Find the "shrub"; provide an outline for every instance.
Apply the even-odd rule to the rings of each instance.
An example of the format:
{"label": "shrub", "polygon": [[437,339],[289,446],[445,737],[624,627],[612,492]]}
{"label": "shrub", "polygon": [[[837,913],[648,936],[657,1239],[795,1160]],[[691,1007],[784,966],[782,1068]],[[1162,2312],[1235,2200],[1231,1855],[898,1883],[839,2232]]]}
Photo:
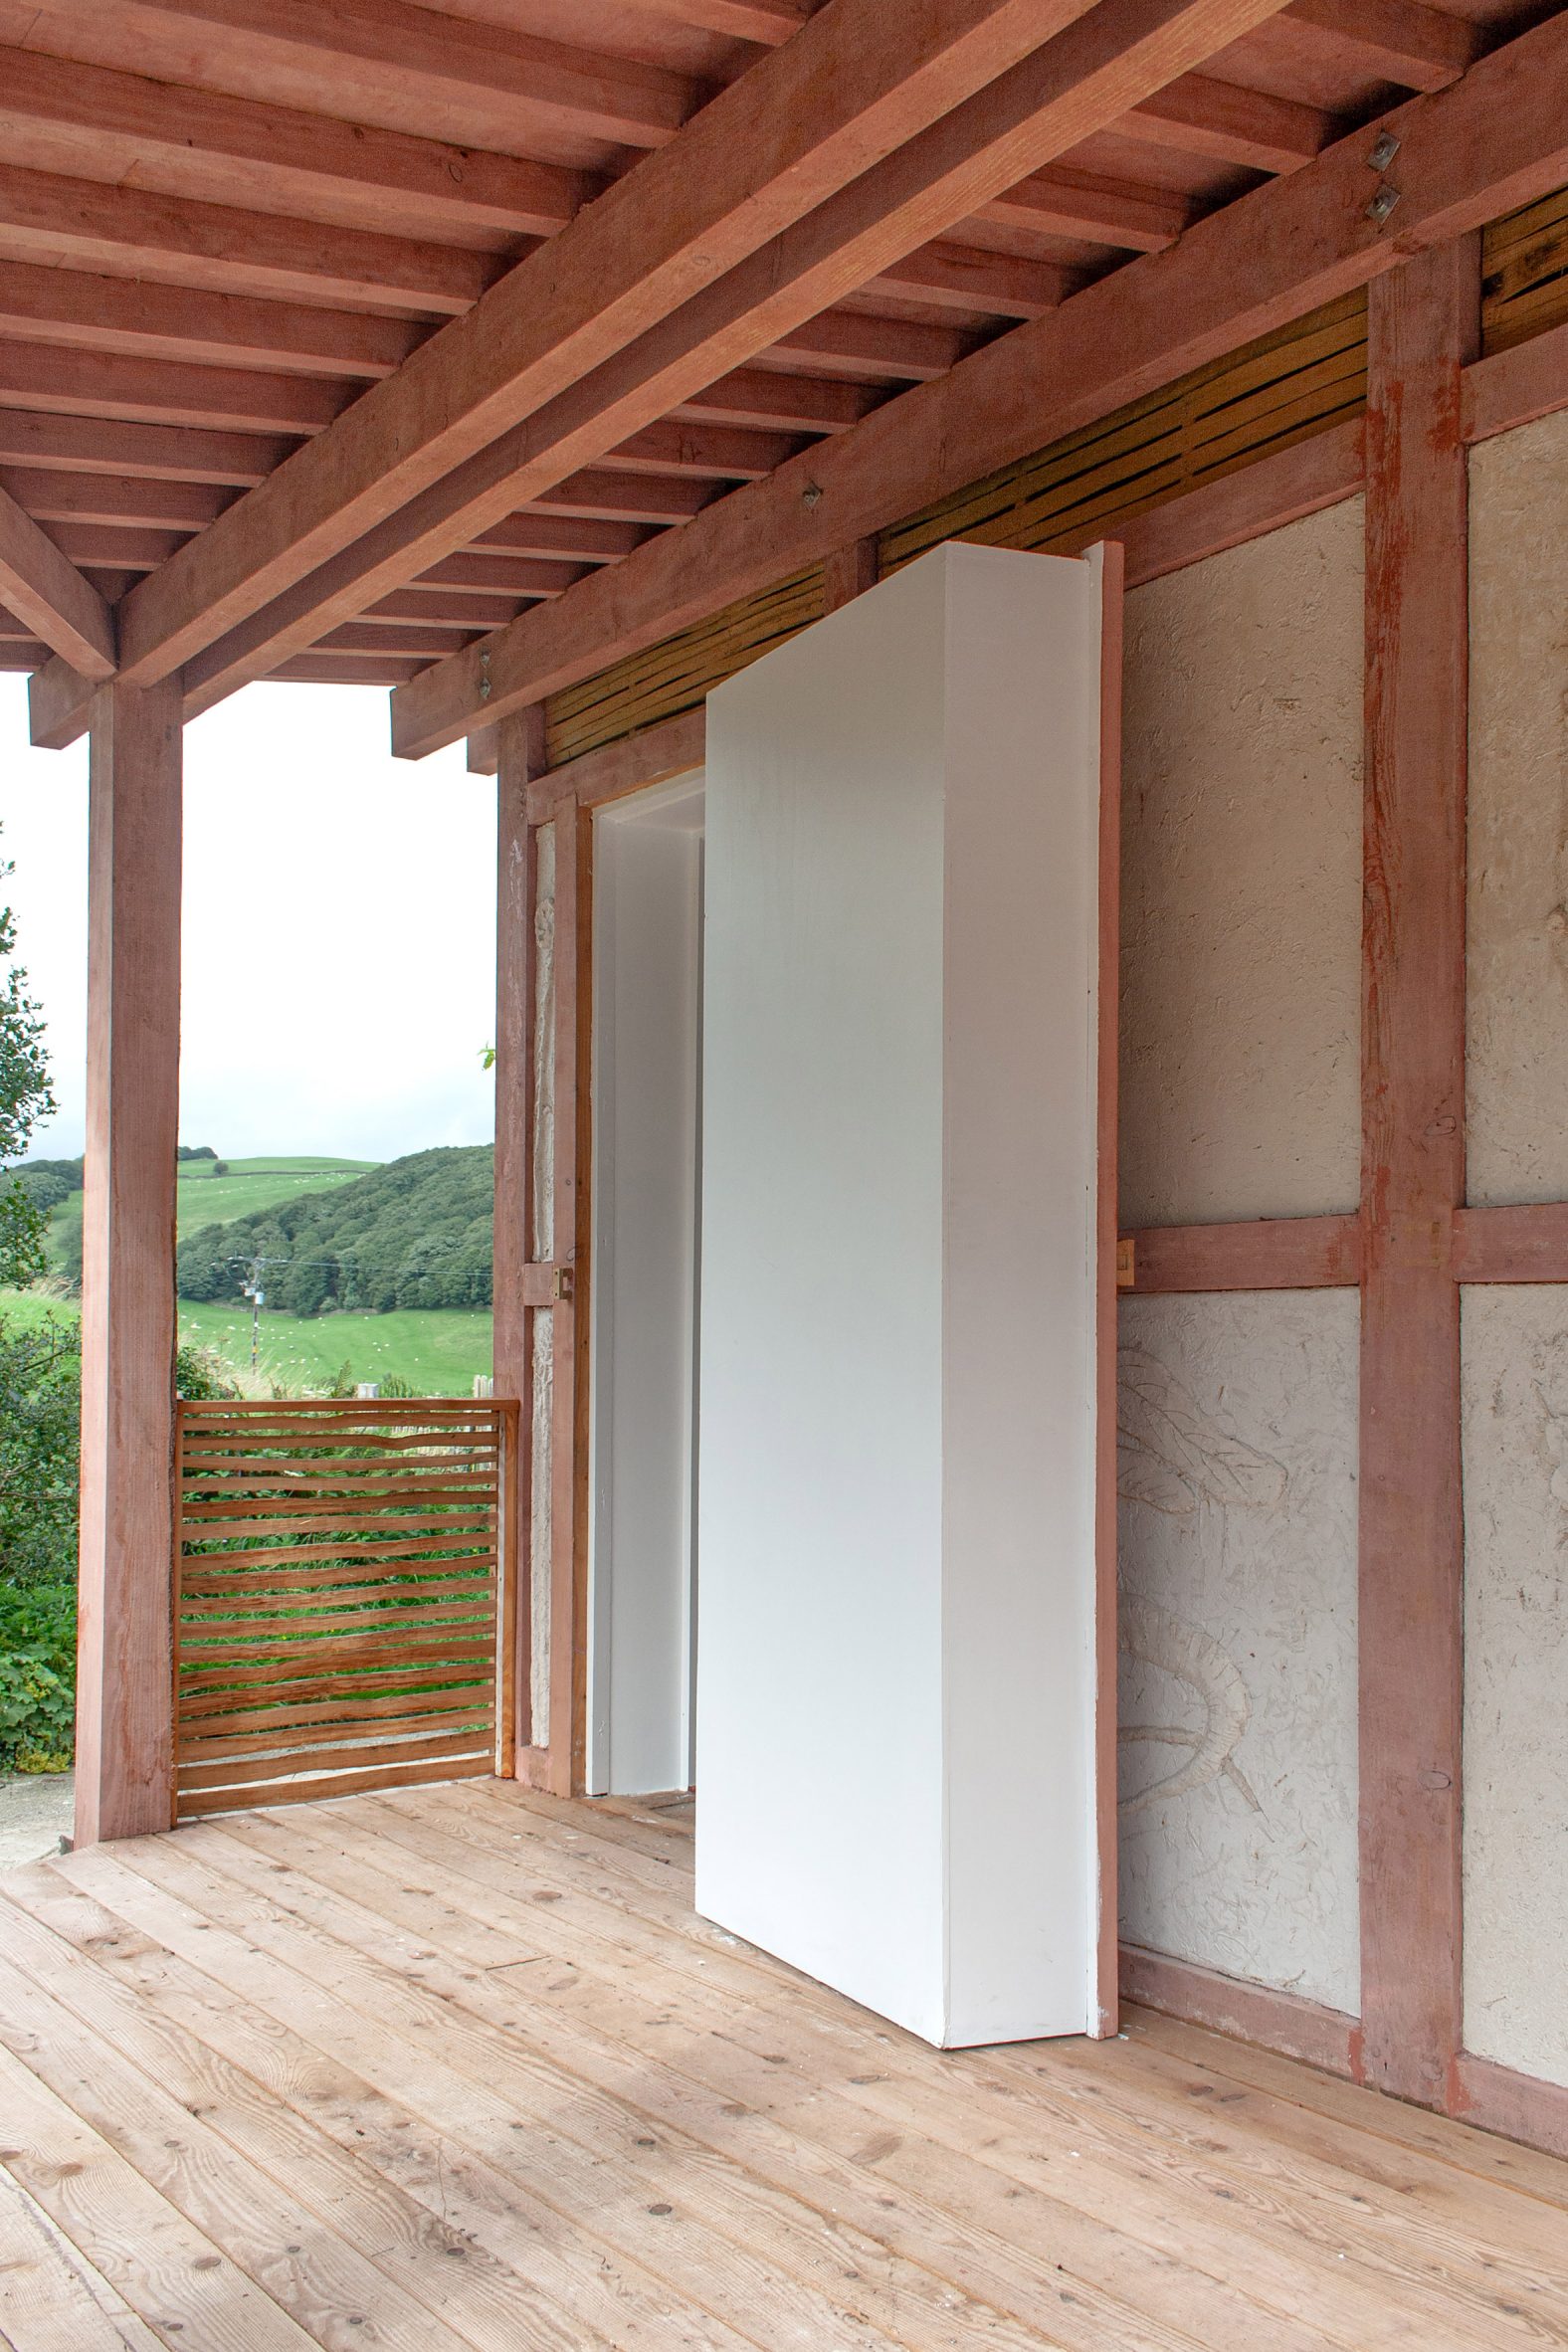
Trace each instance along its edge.
{"label": "shrub", "polygon": [[[74,1316],[52,1316],[30,1330],[0,1320],[0,1768],[37,1773],[68,1769],[72,1759],[75,1673],[80,1384],[80,1324]],[[229,1366],[208,1347],[185,1346],[176,1354],[176,1389],[184,1399],[226,1399],[242,1394]]]}
{"label": "shrub", "polygon": [[9,1588],[0,1584],[0,1768],[28,1774],[69,1770],[73,1758],[76,1610],[75,1584],[52,1582]]}

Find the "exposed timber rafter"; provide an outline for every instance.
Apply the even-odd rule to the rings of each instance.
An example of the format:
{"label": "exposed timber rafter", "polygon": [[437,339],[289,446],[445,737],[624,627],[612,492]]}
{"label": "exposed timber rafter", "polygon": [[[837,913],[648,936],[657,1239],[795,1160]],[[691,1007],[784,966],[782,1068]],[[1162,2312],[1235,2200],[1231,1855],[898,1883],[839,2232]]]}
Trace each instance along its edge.
{"label": "exposed timber rafter", "polygon": [[[433,340],[318,444],[127,600],[121,628],[122,665],[133,679],[185,668],[188,710],[205,708],[251,677],[267,675],[502,514],[537,497],[760,350],[779,343],[813,361],[854,362],[854,334],[864,337],[868,373],[889,372],[888,346],[913,339],[933,344],[929,360],[904,361],[908,373],[939,372],[962,351],[933,327],[832,311],[832,302],[1175,79],[1218,44],[1276,13],[1279,0],[1108,0],[1085,16],[1077,0],[1032,11],[1033,42],[987,15],[989,61],[1021,49],[1017,62],[983,79],[974,53],[965,69],[979,90],[950,107],[952,69],[901,85],[902,133],[882,160],[802,215],[796,170],[790,223],[758,249],[751,231],[711,222],[702,262],[709,283],[547,401],[524,397],[563,375],[560,347],[540,350],[536,318],[517,319],[517,289],[530,277],[525,264],[466,321]],[[389,499],[387,470],[406,486],[433,474],[433,453],[474,443],[478,422],[523,411],[523,418],[396,508]],[[582,318],[583,297],[569,285],[563,298],[584,350],[602,337],[603,309]],[[617,191],[563,234],[550,259],[587,242]],[[712,253],[739,235],[752,249],[721,277],[711,271]],[[744,86],[735,86],[686,135],[697,141]],[[780,69],[804,55],[817,27],[767,64]],[[833,11],[840,47],[856,37],[857,21]],[[646,173],[679,161],[680,141],[642,169]],[[438,397],[443,431],[418,430]],[[498,346],[494,321],[504,318],[510,341]],[[860,107],[885,126],[886,107]],[[334,549],[306,568],[306,550]],[[647,294],[628,292],[629,315]],[[312,508],[323,484],[328,512]],[[710,217],[721,192],[705,190]],[[724,199],[754,211],[754,197]],[[1043,26],[1066,27],[1041,44]],[[855,101],[833,85],[840,108]]]}
{"label": "exposed timber rafter", "polygon": [[939,382],[910,391],[765,481],[720,500],[675,542],[645,546],[610,581],[595,579],[412,681],[393,696],[394,749],[417,757],[652,644],[869,531],[880,528],[1391,269],[1568,180],[1568,123],[1559,95],[1568,82],[1568,15],[1559,15],[1483,59],[1453,88],[1411,100],[1384,120],[1400,147],[1388,182],[1399,200],[1380,220],[1368,208],[1381,183],[1370,132],[1355,132],[1298,172],[1256,191],[1190,231],[1173,250],[1144,258],[964,361]]}
{"label": "exposed timber rafter", "polygon": [[100,682],[113,674],[115,658],[113,618],[105,601],[10,492],[0,488],[0,604],[40,640],[84,677]]}
{"label": "exposed timber rafter", "polygon": [[248,501],[243,525],[221,524],[130,602],[122,618],[122,659],[129,678],[162,677],[503,433],[556,397],[806,212],[1010,66],[1046,33],[1079,13],[1087,0],[965,0],[938,19],[879,0],[846,0],[722,94],[682,134],[575,218],[534,268],[527,260],[359,403],[352,429],[293,459]]}
{"label": "exposed timber rafter", "polygon": [[553,235],[601,184],[590,175],[562,167],[204,90],[14,46],[0,46],[0,122],[13,162],[36,151],[52,158],[46,168],[70,170],[77,157],[93,174],[136,172],[139,181],[229,205],[250,201],[367,228],[427,237],[445,232],[470,241]]}
{"label": "exposed timber rafter", "polygon": [[236,60],[248,76],[261,71],[271,92],[292,103],[314,109],[325,85],[344,110],[416,132],[429,127],[504,152],[521,128],[642,149],[666,143],[708,96],[705,85],[665,68],[576,48],[492,21],[435,15],[412,0],[354,0],[354,5],[305,7],[296,0],[114,0],[115,30],[127,56],[147,61],[175,83]]}

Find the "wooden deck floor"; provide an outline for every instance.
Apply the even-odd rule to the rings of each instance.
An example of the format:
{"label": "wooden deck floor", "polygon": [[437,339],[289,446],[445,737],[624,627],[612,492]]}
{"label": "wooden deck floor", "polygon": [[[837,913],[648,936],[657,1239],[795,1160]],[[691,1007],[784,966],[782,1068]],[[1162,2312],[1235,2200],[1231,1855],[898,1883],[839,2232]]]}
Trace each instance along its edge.
{"label": "wooden deck floor", "polygon": [[228,1818],[14,1873],[0,1903],[0,2336],[18,2352],[304,2352],[581,2351],[587,2347],[954,2352],[1049,2346],[1079,2352],[1479,2352],[1568,2343],[1568,2167],[1205,2035],[1139,2014],[1124,2040],[940,2056],[702,1924],[689,1911],[689,1844],[678,1822],[551,1803],[494,1783],[471,1784]]}

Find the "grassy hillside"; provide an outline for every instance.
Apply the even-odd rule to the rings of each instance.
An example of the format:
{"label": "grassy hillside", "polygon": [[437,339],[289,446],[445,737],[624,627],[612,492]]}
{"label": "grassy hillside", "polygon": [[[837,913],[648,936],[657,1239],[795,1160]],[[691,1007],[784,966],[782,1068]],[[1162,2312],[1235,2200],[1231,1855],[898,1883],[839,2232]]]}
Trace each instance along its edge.
{"label": "grassy hillside", "polygon": [[[176,1184],[178,1230],[181,1237],[204,1228],[275,1209],[306,1194],[344,1184],[377,1168],[378,1162],[303,1156],[230,1160],[225,1176],[212,1175],[213,1162],[182,1162]],[[75,1274],[80,1268],[83,1197],[79,1190],[60,1203],[50,1215],[48,1245],[51,1263],[58,1271]]]}
{"label": "grassy hillside", "polygon": [[219,1303],[240,1298],[244,1269],[234,1262],[242,1252],[268,1261],[265,1286],[270,1304],[303,1317],[340,1309],[462,1309],[490,1307],[491,1291],[492,1149],[487,1146],[431,1149],[393,1161],[349,1182],[312,1190],[225,1225],[220,1232],[187,1231],[178,1254],[178,1289],[182,1300]]}
{"label": "grassy hillside", "polygon": [[311,1193],[331,1189],[374,1170],[378,1162],[301,1157],[297,1158],[265,1158],[227,1161],[228,1174],[216,1177],[190,1166],[181,1169],[177,1185],[178,1229],[181,1237],[213,1224],[224,1223],[274,1209]]}
{"label": "grassy hillside", "polygon": [[[491,1370],[491,1317],[488,1311],[410,1311],[381,1314],[345,1313],[303,1320],[268,1309],[261,1316],[261,1375],[293,1389],[324,1387],[334,1381],[346,1362],[353,1382],[402,1379],[419,1394],[469,1396],[475,1376]],[[245,1376],[250,1364],[251,1324],[250,1311],[225,1302],[179,1303],[180,1341],[214,1348]],[[0,1292],[0,1317],[10,1324],[33,1328],[50,1315],[76,1317],[77,1303],[33,1293]]]}

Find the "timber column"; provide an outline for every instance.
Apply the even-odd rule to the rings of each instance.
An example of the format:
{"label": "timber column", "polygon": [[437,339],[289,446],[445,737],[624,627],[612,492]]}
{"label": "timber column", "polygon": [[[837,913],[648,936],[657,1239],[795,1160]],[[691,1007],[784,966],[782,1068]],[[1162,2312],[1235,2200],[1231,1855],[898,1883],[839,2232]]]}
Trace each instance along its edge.
{"label": "timber column", "polygon": [[178,677],[146,690],[109,683],[97,689],[91,707],[88,1056],[82,1329],[82,1458],[76,1841],[81,1846],[169,1827],[173,1806],[172,1617],[174,1520],[175,1180],[178,1122],[182,816],[182,694]]}
{"label": "timber column", "polygon": [[1431,2106],[1445,2105],[1461,2037],[1461,1894],[1464,1540],[1461,1483],[1459,1288],[1453,1277],[1454,1217],[1465,1187],[1465,920],[1468,728],[1468,467],[1461,431],[1462,369],[1479,350],[1480,241],[1472,237],[1413,259],[1370,286],[1367,481],[1366,793],[1364,834],[1362,1291],[1359,1643],[1363,2063],[1368,2083]]}
{"label": "timber column", "polygon": [[502,1663],[502,1689],[508,1696],[509,1775],[528,1777],[532,1634],[530,1596],[516,1587],[530,1578],[532,1322],[525,1271],[532,1255],[533,1099],[531,1037],[534,984],[535,850],[528,820],[528,784],[544,772],[543,707],[534,705],[504,719],[497,730],[497,887],[493,1237],[493,1385],[495,1397],[519,1399],[519,1423],[502,1509],[517,1537],[510,1548],[512,1577],[504,1620],[509,1653]]}

